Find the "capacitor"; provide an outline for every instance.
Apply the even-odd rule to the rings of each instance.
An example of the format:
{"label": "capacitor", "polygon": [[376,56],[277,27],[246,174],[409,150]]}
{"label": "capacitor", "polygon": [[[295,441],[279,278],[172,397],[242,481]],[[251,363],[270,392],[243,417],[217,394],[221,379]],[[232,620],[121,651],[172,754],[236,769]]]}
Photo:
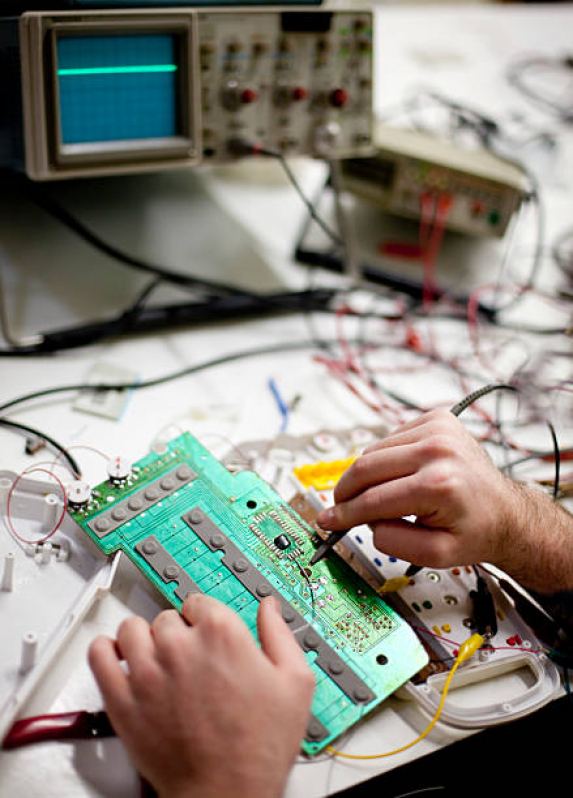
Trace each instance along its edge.
{"label": "capacitor", "polygon": [[75,508],[83,506],[87,504],[91,498],[91,489],[89,484],[81,480],[74,480],[68,485],[66,490],[69,503]]}
{"label": "capacitor", "polygon": [[128,458],[117,456],[110,459],[107,464],[107,471],[109,478],[112,483],[117,483],[125,480],[131,475],[131,467]]}

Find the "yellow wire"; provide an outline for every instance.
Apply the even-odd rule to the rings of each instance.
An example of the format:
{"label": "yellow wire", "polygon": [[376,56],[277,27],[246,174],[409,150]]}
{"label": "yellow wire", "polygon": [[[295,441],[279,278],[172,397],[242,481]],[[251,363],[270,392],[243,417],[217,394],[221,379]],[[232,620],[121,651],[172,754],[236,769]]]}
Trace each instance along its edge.
{"label": "yellow wire", "polygon": [[430,723],[426,728],[419,736],[409,743],[399,748],[392,751],[379,754],[362,755],[345,753],[337,750],[331,746],[327,746],[326,750],[333,754],[344,758],[356,760],[368,760],[382,758],[400,753],[410,748],[419,742],[427,736],[436,724],[442,712],[449,689],[454,675],[460,664],[470,658],[483,643],[485,639],[480,635],[474,634],[460,646],[459,652],[452,668],[445,682],[441,697],[440,703],[436,712]]}

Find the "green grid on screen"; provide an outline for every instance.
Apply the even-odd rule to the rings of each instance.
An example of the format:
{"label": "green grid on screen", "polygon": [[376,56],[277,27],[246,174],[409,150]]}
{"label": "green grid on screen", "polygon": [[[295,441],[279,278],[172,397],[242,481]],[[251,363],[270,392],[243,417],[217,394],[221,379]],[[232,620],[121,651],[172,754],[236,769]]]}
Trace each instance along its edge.
{"label": "green grid on screen", "polygon": [[60,37],[57,42],[58,75],[62,145],[172,137],[179,133],[177,123],[177,76],[178,66],[175,54],[175,36],[170,34],[151,34],[145,35],[89,36]]}

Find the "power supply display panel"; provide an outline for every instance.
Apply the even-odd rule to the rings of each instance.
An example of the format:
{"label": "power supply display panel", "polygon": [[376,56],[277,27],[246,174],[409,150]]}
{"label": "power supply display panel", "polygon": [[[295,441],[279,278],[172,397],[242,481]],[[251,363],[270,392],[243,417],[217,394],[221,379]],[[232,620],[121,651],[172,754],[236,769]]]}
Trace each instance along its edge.
{"label": "power supply display panel", "polygon": [[283,617],[303,650],[316,678],[316,689],[303,749],[309,755],[320,751],[426,665],[428,657],[411,628],[335,554],[311,568],[307,565],[319,542],[314,531],[260,476],[247,470],[233,475],[188,432],[168,444],[162,454],[152,453],[135,464],[129,472],[118,467],[118,478],[98,485],[82,506],[71,507],[70,514],[104,553],[123,551],[176,609],[190,593],[200,591],[217,598],[238,612],[255,637],[258,604],[261,599],[272,594],[281,604]]}
{"label": "power supply display panel", "polygon": [[61,140],[63,145],[141,139],[169,138],[181,134],[178,108],[177,75],[180,65],[174,36],[165,34],[144,35],[90,36],[59,36],[56,43]]}

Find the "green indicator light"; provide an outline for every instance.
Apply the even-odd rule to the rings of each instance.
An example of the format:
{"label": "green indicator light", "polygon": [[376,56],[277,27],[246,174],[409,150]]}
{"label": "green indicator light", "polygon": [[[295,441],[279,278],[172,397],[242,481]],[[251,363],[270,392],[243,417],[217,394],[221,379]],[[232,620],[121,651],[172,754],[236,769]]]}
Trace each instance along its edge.
{"label": "green indicator light", "polygon": [[159,73],[174,72],[178,69],[177,65],[171,64],[166,64],[162,65],[151,65],[129,66],[82,68],[74,68],[58,69],[58,76],[64,76],[93,75],[118,74],[143,73]]}

